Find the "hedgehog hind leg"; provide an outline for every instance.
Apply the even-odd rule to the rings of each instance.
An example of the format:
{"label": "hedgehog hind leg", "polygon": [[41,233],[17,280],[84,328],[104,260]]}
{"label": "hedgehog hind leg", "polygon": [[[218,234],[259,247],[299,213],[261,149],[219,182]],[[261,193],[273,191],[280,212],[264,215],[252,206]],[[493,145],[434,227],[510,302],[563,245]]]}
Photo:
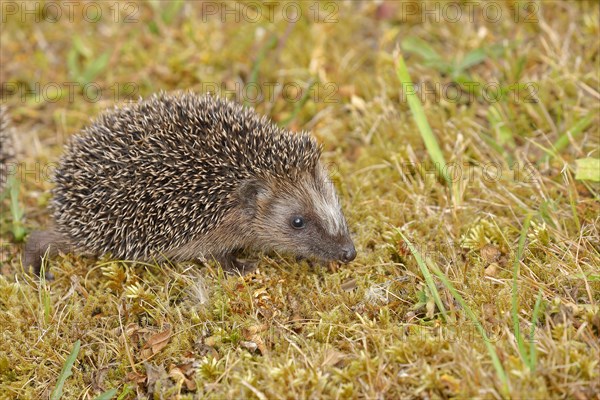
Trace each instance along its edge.
{"label": "hedgehog hind leg", "polygon": [[[53,257],[57,255],[59,251],[66,252],[68,251],[70,247],[65,237],[54,230],[48,230],[46,231],[35,231],[30,234],[27,241],[22,258],[22,264],[27,270],[31,267],[33,273],[39,277],[41,272],[42,264],[44,256]],[[52,274],[46,271],[45,278],[50,280],[54,277]]]}
{"label": "hedgehog hind leg", "polygon": [[242,259],[238,259],[235,252],[220,255],[215,257],[216,261],[220,264],[224,272],[231,274],[236,274],[245,275],[250,273],[254,271],[257,267],[257,262],[253,262],[248,260]]}

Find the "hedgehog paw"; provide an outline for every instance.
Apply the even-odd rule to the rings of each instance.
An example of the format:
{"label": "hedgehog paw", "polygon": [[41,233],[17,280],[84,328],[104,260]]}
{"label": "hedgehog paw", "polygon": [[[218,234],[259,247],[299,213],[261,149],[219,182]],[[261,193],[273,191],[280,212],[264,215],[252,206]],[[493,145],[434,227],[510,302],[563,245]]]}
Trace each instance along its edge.
{"label": "hedgehog paw", "polygon": [[236,269],[243,275],[245,275],[251,273],[255,271],[258,265],[258,262],[254,261],[246,260],[245,259],[239,260],[235,260],[236,265]]}
{"label": "hedgehog paw", "polygon": [[259,263],[243,259],[238,259],[234,256],[231,255],[218,258],[217,260],[221,266],[224,272],[231,274],[241,275],[245,275],[250,273],[254,271]]}

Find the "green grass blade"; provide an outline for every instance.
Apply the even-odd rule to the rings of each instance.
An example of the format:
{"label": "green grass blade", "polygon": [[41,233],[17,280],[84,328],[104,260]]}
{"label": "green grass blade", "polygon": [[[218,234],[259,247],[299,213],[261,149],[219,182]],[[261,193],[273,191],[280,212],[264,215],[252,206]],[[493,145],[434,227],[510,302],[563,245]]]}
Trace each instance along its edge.
{"label": "green grass blade", "polygon": [[495,105],[488,108],[487,117],[488,121],[490,125],[490,129],[494,132],[499,146],[508,145],[513,150],[516,146],[512,132],[510,128],[503,118],[499,105]]}
{"label": "green grass blade", "polygon": [[401,47],[403,51],[416,54],[420,56],[425,62],[439,65],[443,63],[444,61],[440,55],[426,41],[418,37],[410,36],[403,39],[401,43]]}
{"label": "green grass blade", "polygon": [[475,314],[466,303],[460,294],[447,278],[436,266],[432,265],[432,271],[442,282],[460,305],[476,328],[483,340],[497,375],[501,382],[502,383],[504,395],[508,395],[508,378],[496,351],[483,327]]}
{"label": "green grass blade", "polygon": [[95,398],[95,400],[109,400],[113,398],[116,394],[118,389],[114,388],[104,392]]}
{"label": "green grass blade", "polygon": [[79,35],[75,35],[72,40],[72,44],[74,49],[75,49],[76,53],[82,55],[85,59],[92,57],[93,53],[91,49],[87,46],[85,45],[83,41]]}
{"label": "green grass blade", "polygon": [[[247,84],[248,85],[252,83],[256,83],[260,66],[264,60],[268,52],[274,48],[277,44],[278,40],[276,35],[272,35],[263,46],[258,53],[255,60],[250,74],[248,79]],[[247,99],[244,99],[244,105],[248,105],[249,103]]]}
{"label": "green grass blade", "polygon": [[403,58],[400,53],[397,60],[397,75],[401,83],[403,91],[406,93],[408,103],[422,138],[424,142],[430,157],[439,173],[445,179],[449,186],[452,183],[447,171],[445,159],[436,138],[432,131],[427,119],[420,100],[413,89],[414,87]]}
{"label": "green grass blade", "polygon": [[513,265],[513,274],[512,297],[512,307],[511,312],[513,323],[514,334],[517,341],[519,352],[523,361],[530,365],[530,361],[529,358],[523,337],[520,331],[518,308],[518,289],[519,263],[523,252],[529,226],[530,225],[531,215],[527,215],[524,222],[520,235],[517,252]]}
{"label": "green grass blade", "polygon": [[297,101],[291,114],[279,124],[283,127],[287,127],[296,117],[304,105],[305,105],[309,98],[312,88],[316,82],[316,80],[312,79],[309,82],[307,87],[299,101]]}
{"label": "green grass blade", "polygon": [[457,67],[457,71],[454,73],[459,73],[468,69],[484,61],[488,57],[484,49],[479,48],[474,50],[473,50],[466,54],[464,58],[458,63]]}
{"label": "green grass blade", "polygon": [[174,18],[180,11],[184,4],[183,0],[173,0],[168,2],[164,8],[160,13],[162,19],[165,24],[171,24]]}
{"label": "green grass blade", "polygon": [[72,368],[80,350],[80,340],[77,340],[74,345],[73,350],[67,358],[59,376],[56,386],[51,395],[51,400],[59,400],[62,396],[62,392],[64,384],[68,378],[72,375]]}
{"label": "green grass blade", "polygon": [[88,63],[82,76],[82,84],[87,84],[93,81],[96,76],[105,69],[108,63],[110,56],[110,52],[105,52],[92,61]]}
{"label": "green grass blade", "polygon": [[9,177],[7,185],[10,197],[10,210],[12,218],[12,231],[14,238],[15,242],[22,242],[25,236],[26,231],[23,225],[24,210],[19,201],[20,183],[14,176]]}
{"label": "green grass blade", "polygon": [[529,367],[532,372],[536,371],[537,363],[537,350],[534,339],[535,332],[535,328],[539,320],[539,316],[541,308],[543,291],[544,290],[540,289],[534,307],[532,318],[532,322],[529,341],[530,347],[530,360]]}
{"label": "green grass blade", "polygon": [[[43,285],[43,289],[41,292],[41,303],[43,307],[44,316],[44,320],[47,325],[51,322],[52,307],[51,298],[48,290],[47,289],[45,284]],[[45,269],[43,270],[44,274],[40,276],[45,276]]]}
{"label": "green grass blade", "polygon": [[596,113],[590,112],[583,118],[576,123],[575,123],[573,127],[561,135],[553,145],[553,150],[546,153],[541,162],[545,162],[554,157],[561,151],[567,147],[570,141],[570,137],[574,139],[578,137],[591,123],[595,117]]}
{"label": "green grass blade", "polygon": [[[482,338],[497,374],[503,386],[503,391],[508,395],[508,378],[495,349],[492,345],[490,340],[482,325],[478,320],[476,316],[456,289],[436,265],[430,261],[427,265],[440,280],[449,291],[464,310],[469,318],[476,327]],[[433,281],[431,275],[421,256],[412,244],[402,233],[399,229],[396,229],[409,248],[427,279],[427,275],[432,283]],[[431,292],[437,294],[437,288]]]}
{"label": "green grass blade", "polygon": [[69,73],[70,77],[80,82],[80,71],[78,57],[78,53],[75,47],[76,46],[72,46],[67,55],[67,66]]}
{"label": "green grass blade", "polygon": [[406,243],[417,262],[425,280],[428,287],[433,297],[435,302],[443,317],[444,321],[447,321],[447,313],[443,304],[440,296],[431,274],[429,270],[428,265],[418,251],[413,245],[403,234],[399,229],[395,229],[398,233]]}
{"label": "green grass blade", "polygon": [[572,176],[569,170],[567,169],[564,174],[565,180],[568,184],[567,188],[569,197],[569,203],[571,210],[572,214],[572,218],[575,224],[577,231],[580,232],[581,230],[581,223],[579,219],[579,212],[577,211],[577,207],[578,199],[577,190],[572,180]]}
{"label": "green grass blade", "polygon": [[133,395],[135,394],[134,390],[134,386],[130,385],[125,385],[125,386],[122,391],[117,398],[117,400],[124,400],[129,397],[130,394]]}

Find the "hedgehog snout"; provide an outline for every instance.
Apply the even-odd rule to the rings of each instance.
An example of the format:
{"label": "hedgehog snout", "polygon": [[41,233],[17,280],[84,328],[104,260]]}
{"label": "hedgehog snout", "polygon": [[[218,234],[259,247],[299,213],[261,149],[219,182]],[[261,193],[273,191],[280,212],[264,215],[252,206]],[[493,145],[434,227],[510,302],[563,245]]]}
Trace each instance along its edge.
{"label": "hedgehog snout", "polygon": [[354,244],[352,242],[348,242],[348,243],[341,247],[341,253],[339,257],[339,260],[344,263],[348,263],[354,260],[355,259],[357,254],[355,248]]}

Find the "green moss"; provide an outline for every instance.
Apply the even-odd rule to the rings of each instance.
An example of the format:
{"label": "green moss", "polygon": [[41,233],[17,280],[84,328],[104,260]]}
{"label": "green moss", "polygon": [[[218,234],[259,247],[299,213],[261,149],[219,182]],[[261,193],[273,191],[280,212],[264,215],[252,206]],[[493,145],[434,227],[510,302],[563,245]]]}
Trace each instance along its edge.
{"label": "green moss", "polygon": [[[502,397],[502,389],[482,338],[448,290],[433,278],[450,319],[442,320],[418,266],[396,231],[400,230],[445,273],[487,332],[508,375],[512,398],[592,398],[599,390],[599,310],[598,185],[573,181],[574,159],[599,153],[598,117],[553,158],[544,151],[586,116],[597,114],[599,5],[592,2],[536,3],[540,18],[529,20],[511,18],[530,15],[523,2],[498,2],[504,17],[495,23],[476,14],[476,24],[436,21],[403,11],[399,2],[322,3],[317,22],[312,2],[299,2],[303,17],[293,24],[283,19],[277,6],[275,21],[239,22],[205,18],[199,2],[169,9],[168,3],[136,4],[135,23],[122,22],[128,10],[120,9],[119,24],[108,18],[91,24],[80,17],[36,24],[9,16],[1,31],[4,82],[22,85],[17,91],[3,93],[22,143],[19,206],[25,210],[24,227],[29,231],[48,225],[49,180],[30,172],[57,160],[68,138],[106,108],[161,90],[207,90],[214,83],[224,96],[245,101],[236,88],[253,78],[267,96],[249,105],[294,130],[310,129],[322,143],[360,254],[353,264],[330,268],[273,256],[260,257],[258,273],[243,278],[225,276],[213,265],[153,265],[66,255],[48,261],[56,280],[42,284],[23,273],[20,263],[21,246],[11,234],[12,218],[8,197],[1,200],[0,226],[0,392],[8,398],[48,398],[74,342],[81,339],[82,349],[65,388],[65,398],[91,397],[114,387],[128,399],[146,395],[156,398],[315,398]],[[419,52],[403,54],[414,82],[437,89],[422,97],[425,113],[447,161],[454,163],[456,181],[451,191],[435,173],[395,75],[393,50],[407,38],[421,38],[441,60],[431,63]],[[524,337],[530,333],[538,290],[542,290],[542,305],[534,336],[538,366],[531,372],[515,346],[512,315],[512,267],[525,214],[534,214],[517,276],[518,323]],[[478,89],[470,98],[463,85],[467,82],[495,83],[506,95],[493,103]],[[64,84],[92,74],[103,95],[94,100],[80,85],[67,97]],[[20,97],[24,89],[53,84],[61,86],[62,97],[53,102],[41,96]],[[305,91],[313,81],[311,96],[299,110],[289,96],[298,88]],[[486,58],[468,69],[456,67],[465,56],[482,52]],[[462,84],[461,101],[443,98],[443,87]],[[170,327],[167,344],[152,349],[151,342]],[[490,259],[489,245],[500,254]],[[107,2],[102,12],[113,17]],[[334,22],[323,21],[333,11]],[[534,88],[534,100],[524,87]],[[107,52],[108,65],[100,63]]]}

